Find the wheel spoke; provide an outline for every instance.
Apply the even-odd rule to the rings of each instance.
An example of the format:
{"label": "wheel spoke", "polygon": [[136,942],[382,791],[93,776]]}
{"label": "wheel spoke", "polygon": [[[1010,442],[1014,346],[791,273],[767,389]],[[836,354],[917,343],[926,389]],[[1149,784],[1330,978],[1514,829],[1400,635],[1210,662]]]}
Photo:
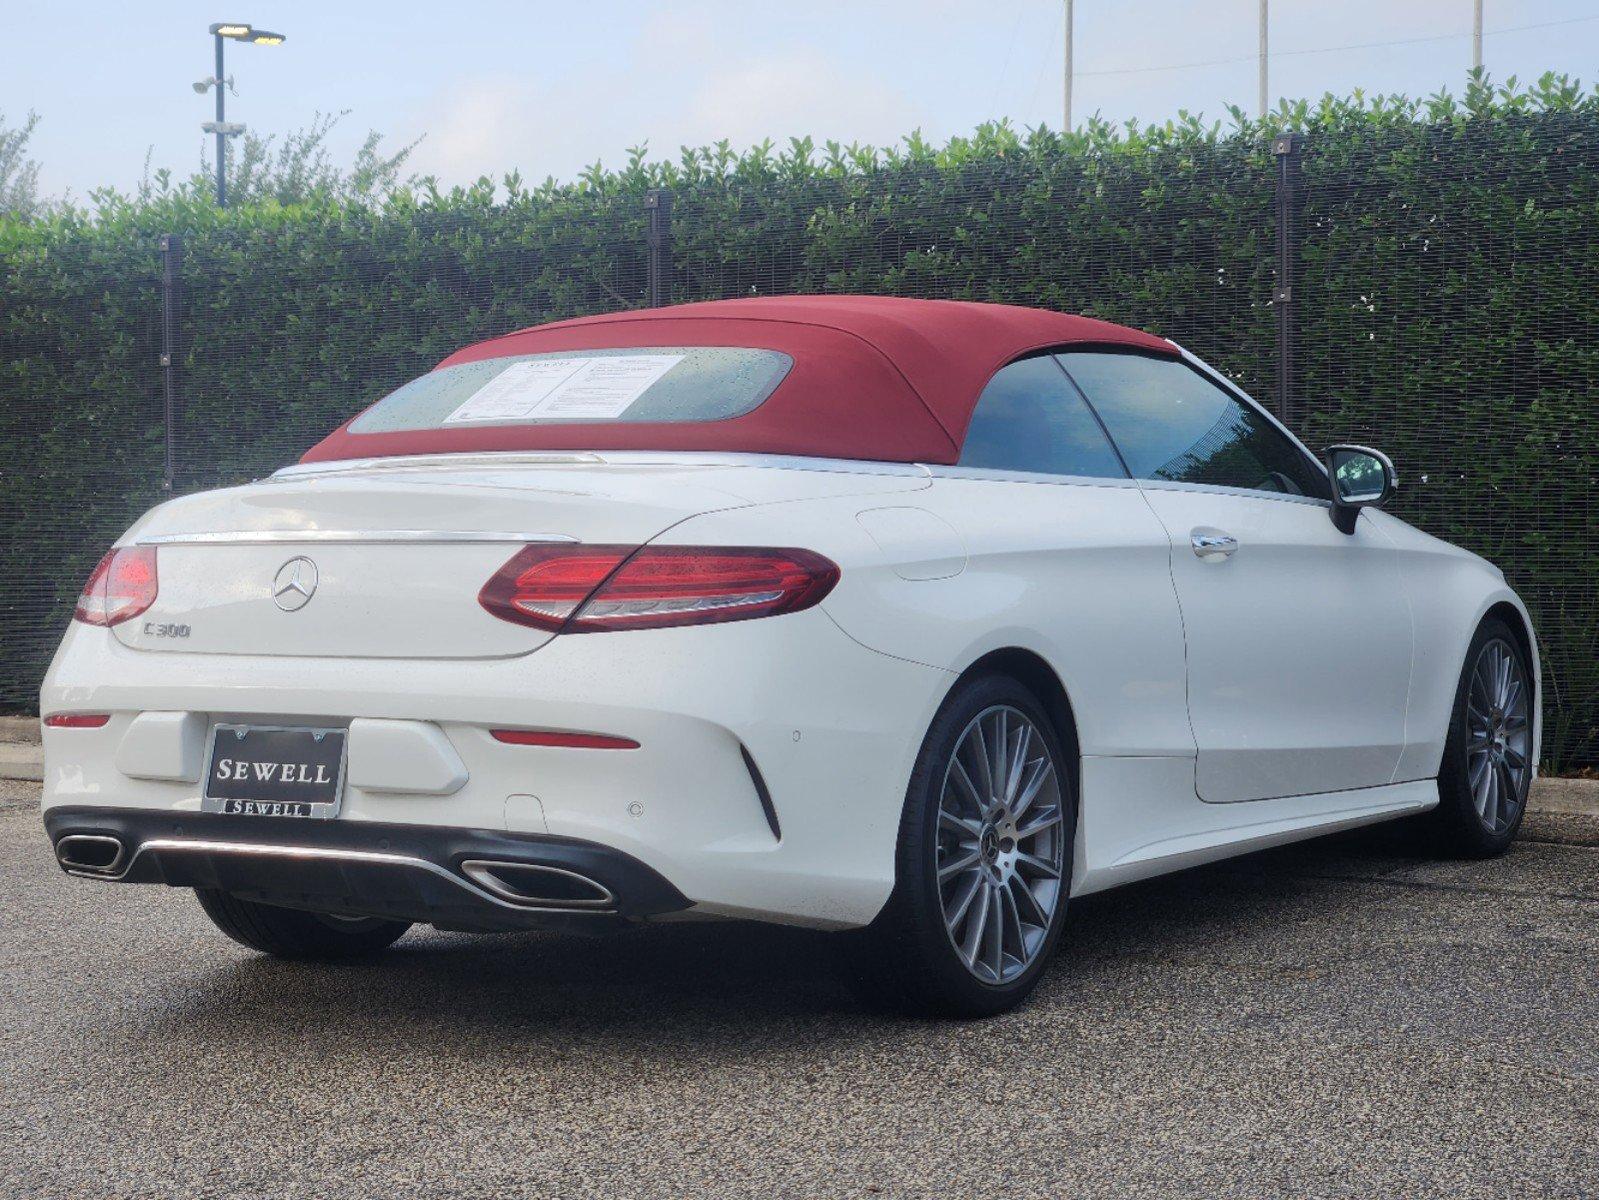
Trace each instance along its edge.
{"label": "wheel spoke", "polygon": [[1011,957],[1020,962],[1026,960],[1027,955],[1025,939],[1013,889],[1002,885],[998,890],[1000,902],[999,908],[1002,919],[1002,951],[1005,942],[1009,941],[1011,948]]}
{"label": "wheel spoke", "polygon": [[1472,792],[1474,805],[1479,815],[1486,819],[1489,779],[1491,775],[1491,762],[1488,754],[1484,751],[1472,765],[1471,777],[1469,781]]}
{"label": "wheel spoke", "polygon": [[981,718],[973,726],[969,739],[975,739],[972,749],[972,754],[980,767],[980,776],[975,780],[968,780],[978,785],[979,811],[986,812],[991,806],[995,794],[991,758]]}
{"label": "wheel spoke", "polygon": [[[1041,928],[1046,928],[1048,924],[1048,916],[1028,886],[1018,878],[1013,883],[1012,890],[1018,902],[1018,915],[1029,924]],[[1020,913],[1023,908],[1027,910],[1025,914]]]}
{"label": "wheel spoke", "polygon": [[952,760],[951,768],[947,783],[954,783],[958,791],[962,792],[977,814],[982,815],[987,811],[988,805],[986,801],[979,793],[957,753],[956,757]]}
{"label": "wheel spoke", "polygon": [[1501,811],[1507,824],[1514,819],[1516,809],[1519,805],[1520,800],[1518,779],[1507,762],[1502,761],[1498,764],[1502,784]]}
{"label": "wheel spoke", "polygon": [[987,923],[987,917],[991,899],[991,894],[986,882],[981,876],[977,876],[977,903],[972,909],[966,927],[966,934],[960,946],[960,952],[968,966],[974,966]]}
{"label": "wheel spoke", "polygon": [[1018,825],[1017,832],[1018,840],[1028,840],[1048,829],[1060,824],[1062,820],[1062,814],[1057,807],[1052,806],[1039,812],[1034,819],[1023,825]]}
{"label": "wheel spoke", "polygon": [[1484,672],[1486,662],[1479,662],[1478,667],[1474,670],[1472,680],[1472,693],[1478,697],[1483,703],[1483,712],[1492,708],[1493,702],[1492,686],[1489,677]]}
{"label": "wheel spoke", "polygon": [[1006,786],[1003,795],[1004,802],[1015,814],[1018,789],[1020,789],[1027,763],[1027,754],[1032,742],[1032,727],[1024,724],[1019,731],[1014,749],[1010,755],[1007,767]]}
{"label": "wheel spoke", "polygon": [[1001,709],[994,714],[994,729],[989,749],[992,756],[989,766],[991,784],[990,797],[991,801],[1001,801],[1006,794],[1008,782],[1009,748],[1009,724],[1005,710]]}
{"label": "wheel spoke", "polygon": [[982,886],[982,877],[980,872],[972,872],[968,878],[960,884],[951,902],[946,903],[946,925],[953,936],[960,926],[963,919],[967,914],[978,892]]}
{"label": "wheel spoke", "polygon": [[1011,808],[1013,818],[1018,819],[1027,812],[1047,782],[1051,780],[1054,774],[1054,768],[1048,756],[1035,760],[1033,775]]}
{"label": "wheel spoke", "polygon": [[1056,866],[1038,855],[1019,852],[1016,857],[1016,861],[1018,868],[1025,866],[1037,875],[1052,879],[1060,879],[1061,871]]}
{"label": "wheel spoke", "polygon": [[942,807],[939,814],[940,827],[961,836],[963,843],[968,840],[974,843],[981,837],[982,829],[981,822],[961,817]]}
{"label": "wheel spoke", "polygon": [[938,872],[938,878],[941,883],[953,876],[974,866],[980,861],[981,852],[974,848],[962,858],[942,866]]}
{"label": "wheel spoke", "polygon": [[1501,707],[1503,712],[1507,714],[1518,711],[1521,695],[1521,681],[1512,675],[1507,685],[1505,698]]}
{"label": "wheel spoke", "polygon": [[991,898],[988,907],[988,918],[985,924],[985,961],[996,981],[1003,979],[1003,922],[1002,905],[997,885],[990,885]]}
{"label": "wheel spoke", "polygon": [[982,873],[974,871],[965,879],[959,883],[950,900],[945,902],[945,922],[953,938],[982,886]]}
{"label": "wheel spoke", "polygon": [[1471,754],[1468,759],[1469,769],[1468,782],[1474,794],[1481,781],[1482,775],[1489,763],[1491,757],[1489,751],[1485,748]]}

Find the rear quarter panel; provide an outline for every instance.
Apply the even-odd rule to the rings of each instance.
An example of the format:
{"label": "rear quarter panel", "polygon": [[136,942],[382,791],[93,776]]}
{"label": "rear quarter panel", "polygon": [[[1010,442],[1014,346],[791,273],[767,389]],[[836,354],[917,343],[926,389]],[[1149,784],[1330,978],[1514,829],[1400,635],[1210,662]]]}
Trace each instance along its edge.
{"label": "rear quarter panel", "polygon": [[[1033,651],[1054,667],[1072,702],[1084,755],[1194,756],[1194,744],[1187,716],[1182,621],[1170,579],[1169,539],[1137,488],[1110,483],[1018,482],[1012,479],[938,476],[926,490],[892,501],[896,508],[929,514],[927,522],[902,514],[884,521],[877,498],[833,497],[702,515],[669,530],[661,542],[796,545],[825,554],[842,567],[841,581],[822,607],[851,638],[881,653],[959,673],[993,650],[1015,647]],[[918,740],[934,713],[904,714]],[[897,527],[908,531],[902,542],[884,534]]]}

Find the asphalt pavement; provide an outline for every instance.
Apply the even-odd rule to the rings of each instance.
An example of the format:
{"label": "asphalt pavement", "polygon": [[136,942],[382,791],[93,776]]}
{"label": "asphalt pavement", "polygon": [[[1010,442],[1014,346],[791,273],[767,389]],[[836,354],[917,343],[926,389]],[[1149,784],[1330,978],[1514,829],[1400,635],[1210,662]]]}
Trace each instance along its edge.
{"label": "asphalt pavement", "polygon": [[974,1025],[907,1021],[862,1009],[837,974],[825,935],[744,925],[660,926],[603,940],[547,935],[476,937],[415,930],[385,956],[360,965],[291,965],[259,958],[217,934],[187,891],[73,881],[56,869],[29,793],[15,784],[0,797],[0,1195],[23,1197],[607,1197],[1599,1195],[1599,839],[1581,818],[1544,814],[1501,861],[1433,862],[1387,831],[1367,832],[1253,856],[1074,903],[1061,953],[1030,1006]]}

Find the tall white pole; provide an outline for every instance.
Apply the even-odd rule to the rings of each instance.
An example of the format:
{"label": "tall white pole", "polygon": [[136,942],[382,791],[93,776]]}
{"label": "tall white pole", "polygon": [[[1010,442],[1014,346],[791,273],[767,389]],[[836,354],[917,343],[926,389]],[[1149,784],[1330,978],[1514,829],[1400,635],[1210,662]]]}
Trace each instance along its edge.
{"label": "tall white pole", "polygon": [[1483,64],[1483,0],[1474,0],[1473,39],[1473,52],[1472,65],[1474,69],[1480,69]]}
{"label": "tall white pole", "polygon": [[1064,0],[1064,78],[1063,131],[1070,132],[1072,128],[1073,56],[1073,0]]}
{"label": "tall white pole", "polygon": [[1258,112],[1263,119],[1268,113],[1268,0],[1259,0],[1258,59]]}

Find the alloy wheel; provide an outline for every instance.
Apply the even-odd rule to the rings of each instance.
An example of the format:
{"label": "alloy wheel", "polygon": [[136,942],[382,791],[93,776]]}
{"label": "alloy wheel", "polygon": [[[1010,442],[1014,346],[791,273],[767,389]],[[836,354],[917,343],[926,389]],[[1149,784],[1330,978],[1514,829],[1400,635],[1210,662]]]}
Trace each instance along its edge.
{"label": "alloy wheel", "polygon": [[1059,770],[1046,740],[1029,717],[1017,707],[996,704],[977,715],[961,735],[945,772],[938,815],[937,882],[947,934],[961,960],[975,977],[988,984],[1007,984],[1025,972],[1042,950],[1063,891],[1066,837]]}
{"label": "alloy wheel", "polygon": [[1530,768],[1529,690],[1524,670],[1511,645],[1496,637],[1483,646],[1472,669],[1467,700],[1467,748],[1468,783],[1477,814],[1487,832],[1497,834],[1512,826],[1523,807]]}

